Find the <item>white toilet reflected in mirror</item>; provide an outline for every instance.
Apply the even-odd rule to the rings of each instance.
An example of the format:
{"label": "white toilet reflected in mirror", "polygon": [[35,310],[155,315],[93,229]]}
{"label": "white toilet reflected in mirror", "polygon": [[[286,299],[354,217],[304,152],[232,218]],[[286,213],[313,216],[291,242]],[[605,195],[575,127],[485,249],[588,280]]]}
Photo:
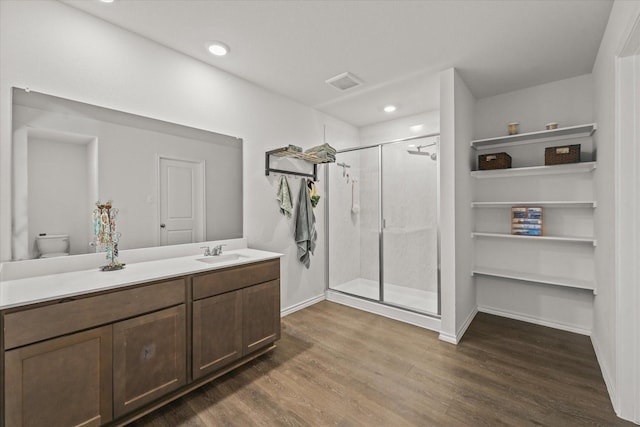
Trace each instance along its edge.
{"label": "white toilet reflected in mirror", "polygon": [[39,258],[49,258],[69,255],[70,243],[69,235],[49,235],[46,234],[36,237],[36,246],[39,254]]}

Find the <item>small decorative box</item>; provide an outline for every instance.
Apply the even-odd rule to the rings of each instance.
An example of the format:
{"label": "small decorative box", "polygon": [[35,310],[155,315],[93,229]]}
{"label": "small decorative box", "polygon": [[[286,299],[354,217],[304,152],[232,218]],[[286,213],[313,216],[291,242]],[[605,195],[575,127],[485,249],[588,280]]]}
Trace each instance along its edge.
{"label": "small decorative box", "polygon": [[571,145],[552,147],[547,147],[545,150],[545,165],[556,165],[561,164],[576,163],[580,162],[580,143],[575,145]]}
{"label": "small decorative box", "polygon": [[543,207],[519,206],[511,208],[511,235],[536,236],[543,236]]}
{"label": "small decorative box", "polygon": [[511,168],[511,156],[504,152],[500,153],[484,154],[478,156],[478,169],[483,170],[504,169]]}

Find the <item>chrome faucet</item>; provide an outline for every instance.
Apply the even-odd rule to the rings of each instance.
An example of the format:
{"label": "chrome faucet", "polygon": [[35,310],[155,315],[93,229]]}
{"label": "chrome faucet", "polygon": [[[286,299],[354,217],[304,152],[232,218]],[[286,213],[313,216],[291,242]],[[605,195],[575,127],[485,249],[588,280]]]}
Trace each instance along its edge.
{"label": "chrome faucet", "polygon": [[203,255],[205,256],[209,256],[213,255],[211,251],[210,247],[206,246],[204,246],[200,248],[205,250]]}
{"label": "chrome faucet", "polygon": [[216,246],[215,246],[211,252],[211,255],[216,256],[221,255],[223,250],[222,247],[227,245],[225,244],[221,244]]}

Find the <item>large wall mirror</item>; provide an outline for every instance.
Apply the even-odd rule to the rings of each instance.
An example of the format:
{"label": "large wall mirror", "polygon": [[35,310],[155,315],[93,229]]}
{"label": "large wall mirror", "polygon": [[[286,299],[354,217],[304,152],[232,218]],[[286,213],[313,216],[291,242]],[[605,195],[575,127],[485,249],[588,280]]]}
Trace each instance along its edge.
{"label": "large wall mirror", "polygon": [[118,231],[122,233],[118,249],[129,249],[236,238],[243,236],[242,139],[144,117],[14,87],[12,120],[13,138],[13,217],[12,256],[14,260],[38,258],[44,256],[37,241],[44,235],[69,236],[67,252],[71,255],[95,252],[97,247],[93,245],[92,214],[96,201],[112,200],[114,207],[119,209]]}

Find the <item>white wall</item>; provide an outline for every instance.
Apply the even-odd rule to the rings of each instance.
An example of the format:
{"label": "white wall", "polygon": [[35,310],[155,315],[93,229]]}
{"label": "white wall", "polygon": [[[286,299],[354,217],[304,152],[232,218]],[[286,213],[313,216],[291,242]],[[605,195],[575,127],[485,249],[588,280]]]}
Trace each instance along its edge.
{"label": "white wall", "polygon": [[456,241],[455,255],[456,265],[456,335],[459,340],[477,311],[475,282],[468,272],[473,262],[473,254],[470,239],[472,228],[472,180],[470,173],[474,164],[474,156],[469,144],[474,134],[474,126],[473,122],[475,99],[459,74],[455,72],[454,79],[455,113],[455,186],[456,209],[455,211]]}
{"label": "white wall", "polygon": [[[617,323],[617,318],[621,318],[622,322],[628,322],[633,320],[623,318],[617,300],[627,297],[626,287],[637,289],[637,284],[620,283],[617,276],[616,265],[618,237],[613,234],[613,226],[616,220],[615,206],[617,202],[615,196],[617,170],[616,165],[616,156],[627,156],[629,153],[617,153],[614,144],[617,137],[616,96],[616,56],[620,54],[635,25],[637,26],[640,15],[640,3],[636,2],[616,1],[613,6],[607,27],[598,52],[593,71],[595,107],[595,118],[598,123],[599,129],[595,136],[598,146],[598,168],[596,172],[596,189],[599,205],[595,217],[595,228],[600,240],[596,253],[596,271],[599,288],[599,293],[594,302],[594,327],[592,335],[595,350],[616,411],[620,415],[628,419],[633,419],[634,404],[636,413],[636,421],[640,423],[640,405],[637,397],[630,390],[631,373],[630,368],[638,366],[638,360],[632,360],[630,365],[623,359],[620,364],[621,350],[627,345],[633,345],[628,337],[619,337],[619,330],[625,326]],[[626,289],[617,289],[616,284],[624,285]],[[617,178],[623,180],[630,178],[626,175]],[[636,337],[636,342],[640,342],[640,338]]]}
{"label": "white wall", "polygon": [[507,122],[519,122],[519,132],[523,133],[544,130],[547,123],[556,122],[562,127],[590,123],[593,118],[593,104],[592,75],[585,75],[506,93],[477,100],[476,105],[474,139],[480,139],[507,135]]}
{"label": "white wall", "polygon": [[382,122],[362,127],[359,129],[361,144],[364,146],[372,144],[388,142],[395,140],[440,132],[440,115],[439,111],[430,111],[396,119],[392,119]]}
{"label": "white wall", "polygon": [[358,133],[350,126],[221,71],[57,2],[46,1],[12,2],[2,1],[0,8],[0,197],[3,201],[0,211],[0,259],[5,260],[10,257],[11,207],[6,201],[11,200],[11,86],[29,87],[34,90],[127,112],[243,138],[244,142],[244,233],[251,247],[284,253],[282,268],[282,307],[287,308],[322,295],[324,291],[324,209],[316,210],[319,243],[309,271],[296,259],[296,246],[293,240],[293,220],[288,220],[280,214],[275,197],[275,177],[264,177],[264,151],[290,144],[307,147],[321,143],[323,138],[323,124],[327,124],[327,140],[356,146]]}
{"label": "white wall", "polygon": [[[507,135],[507,123],[514,121],[520,122],[520,133],[543,130],[547,122],[558,122],[561,127],[590,123],[594,121],[593,114],[592,75],[585,75],[476,100],[474,139]],[[480,310],[589,335],[592,328],[593,296],[589,292],[479,276],[476,280],[477,290],[477,302]],[[486,182],[492,179],[474,183],[476,200],[548,200],[589,200],[594,198],[591,177],[571,177],[571,186],[562,185],[563,177],[518,178],[505,182]],[[556,256],[571,261],[573,266],[586,280],[593,279],[593,247],[572,247],[569,256],[564,255],[565,248],[551,245],[531,254],[523,252],[522,257],[536,262],[523,261],[523,269],[538,261],[541,268],[551,268],[555,265],[551,257]],[[514,156],[514,167],[543,164],[544,149],[537,145],[519,148],[518,156]],[[589,235],[593,228],[588,212],[578,212],[577,223],[571,224],[577,230],[569,230],[567,224],[559,224],[563,234]],[[488,265],[487,260],[481,259],[487,252],[484,248],[485,242],[475,242],[478,264]],[[590,150],[591,143],[588,139],[575,142]],[[520,194],[517,185],[526,185],[527,194]],[[603,233],[596,233],[599,248]],[[496,213],[492,212],[476,212],[478,216]],[[592,160],[584,153],[582,161]],[[597,212],[601,209],[602,204],[599,198]],[[600,168],[600,159],[598,155],[598,171]],[[525,164],[517,164],[522,158]],[[539,257],[547,255],[547,261]]]}
{"label": "white wall", "polygon": [[471,180],[470,173],[472,165],[471,149],[469,144],[473,134],[473,111],[475,99],[454,68],[441,72],[440,97],[441,101],[440,188],[441,272],[441,290],[442,318],[440,339],[452,343],[458,343],[476,312],[476,290],[470,273],[472,264],[471,239]]}

